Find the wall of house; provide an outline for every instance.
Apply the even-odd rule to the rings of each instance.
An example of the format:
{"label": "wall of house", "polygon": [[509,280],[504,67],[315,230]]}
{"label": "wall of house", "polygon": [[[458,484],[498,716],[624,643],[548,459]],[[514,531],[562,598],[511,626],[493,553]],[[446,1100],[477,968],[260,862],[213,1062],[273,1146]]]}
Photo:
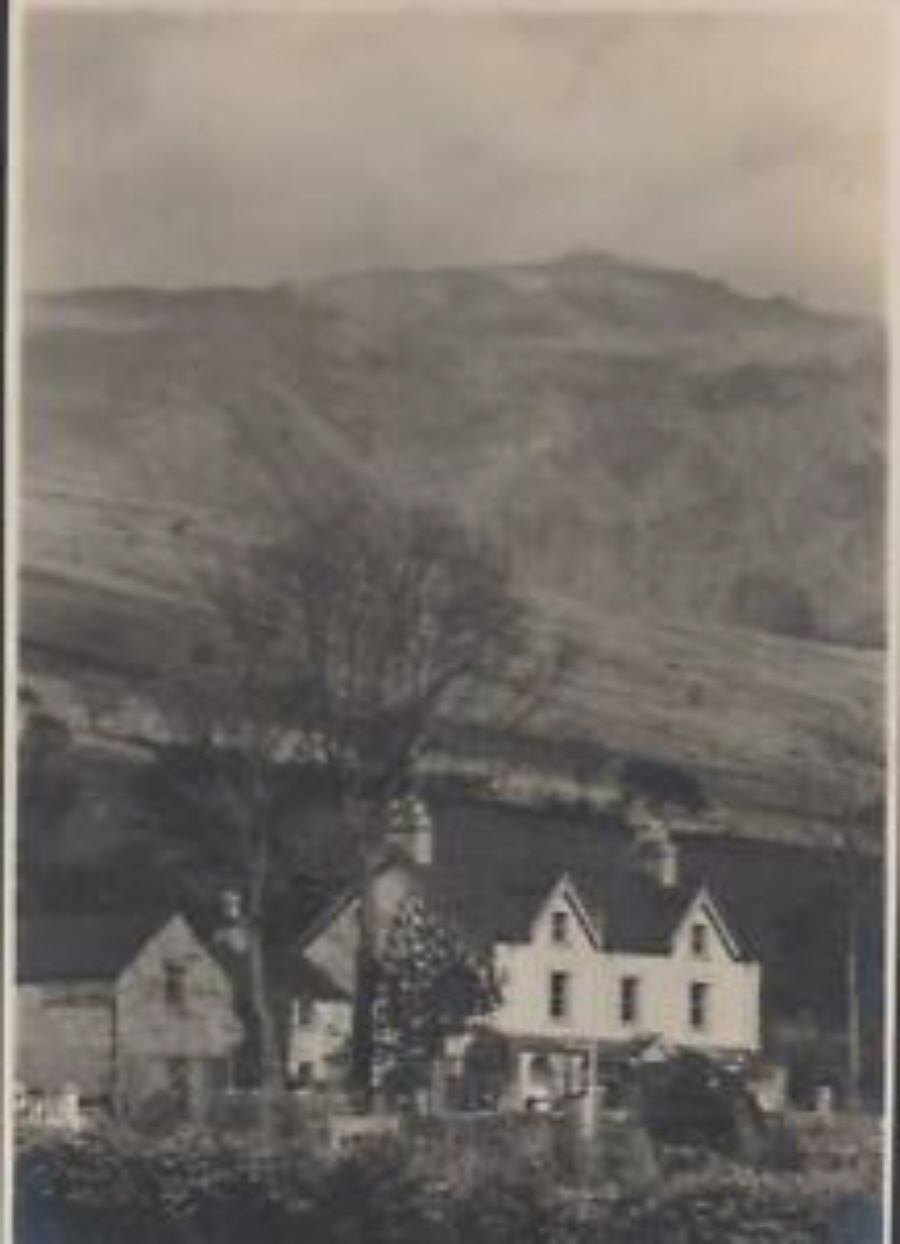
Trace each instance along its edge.
{"label": "wall of house", "polygon": [[[658,1034],[674,1043],[699,1049],[759,1049],[758,1005],[759,989],[759,970],[757,965],[737,962],[699,964],[684,956],[665,956],[613,954],[605,959],[601,976],[601,1036],[605,1039],[622,1039],[645,1034]],[[690,1025],[689,987],[695,980],[709,985],[708,1022],[701,1030]],[[620,981],[627,976],[636,977],[640,983],[638,1016],[632,1024],[623,1023],[620,1012]]]}
{"label": "wall of house", "polygon": [[[200,943],[184,920],[176,916],[147,943],[119,980],[116,988],[117,1094],[124,1108],[133,1108],[150,1094],[182,1085],[192,1101],[197,1101],[224,1077],[225,1068],[243,1034],[233,1008],[231,983],[224,970]],[[184,970],[184,1002],[174,1005],[166,996],[166,964],[179,964]]]}
{"label": "wall of house", "polygon": [[[666,1001],[654,999],[655,1010],[651,1013],[667,1025],[662,1031],[681,1043],[707,1048],[719,1046],[754,1050],[760,1047],[760,965],[736,959],[726,931],[717,917],[714,906],[703,896],[699,896],[684,917],[673,939],[672,955],[668,962],[670,988],[661,992]],[[688,993],[692,981],[706,982],[710,989],[710,1012],[708,1028],[702,1031],[693,1028],[689,1021]],[[695,925],[706,929],[706,952],[698,955],[692,947],[692,929]]]}
{"label": "wall of house", "polygon": [[[314,937],[304,948],[305,956],[328,975],[342,989],[352,994],[355,985],[356,955],[358,943],[358,903],[354,901],[347,904],[318,936]],[[416,889],[415,877],[410,869],[398,865],[379,872],[374,884],[374,905],[376,916],[376,937],[379,945],[387,933],[399,907]]]}
{"label": "wall of house", "polygon": [[[508,1034],[567,1038],[597,1036],[600,1010],[600,958],[595,945],[563,888],[558,887],[535,921],[532,938],[528,944],[501,944],[496,948],[495,961],[501,984],[503,1002],[492,1018],[493,1025]],[[569,1011],[563,1019],[553,1019],[549,1011],[550,978],[554,972],[566,972],[569,977]],[[569,938],[567,944],[558,944],[552,937],[552,918],[555,911],[566,912],[569,923]]]}
{"label": "wall of house", "polygon": [[292,1017],[288,1040],[287,1068],[289,1077],[297,1077],[301,1067],[308,1067],[311,1081],[315,1083],[328,1082],[334,1078],[336,1067],[335,1058],[346,1046],[350,1036],[352,1024],[352,1007],[348,1001],[315,1000],[308,1004],[298,1003]]}
{"label": "wall of house", "polygon": [[[559,893],[538,917],[529,944],[505,944],[497,947],[496,961],[503,987],[504,1002],[494,1017],[495,1026],[508,1034],[543,1038],[621,1040],[645,1034],[658,1034],[677,1044],[703,1049],[732,1048],[755,1050],[760,1046],[759,1002],[760,974],[758,965],[735,960],[730,954],[711,915],[698,905],[686,915],[669,955],[598,952],[579,924],[572,920],[573,933],[569,946],[556,945],[550,936],[552,911],[565,904]],[[549,999],[551,974],[560,971],[569,973],[571,994],[569,1013],[559,1020],[550,1016]],[[689,990],[695,980],[709,985],[709,1017],[703,1030],[690,1024]],[[638,1012],[634,1023],[624,1023],[621,1014],[621,980],[628,976],[638,979]],[[692,952],[691,925],[700,924],[707,928],[707,953],[701,958]]]}
{"label": "wall of house", "polygon": [[25,984],[18,987],[15,1019],[16,1037],[16,1060],[15,1077],[28,1088],[47,1093],[58,1093],[66,1084],[74,1084],[82,1096],[101,1097],[110,1093],[112,1085],[113,1008],[111,987],[101,982]]}

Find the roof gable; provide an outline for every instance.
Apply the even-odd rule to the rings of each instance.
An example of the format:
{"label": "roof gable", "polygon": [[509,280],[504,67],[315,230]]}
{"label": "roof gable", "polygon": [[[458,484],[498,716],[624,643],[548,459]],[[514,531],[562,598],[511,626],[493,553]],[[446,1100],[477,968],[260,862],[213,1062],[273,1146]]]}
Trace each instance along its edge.
{"label": "roof gable", "polygon": [[[435,853],[432,866],[422,867],[388,850],[381,864],[407,869],[417,890],[442,917],[452,921],[467,938],[481,946],[529,943],[536,917],[555,888],[567,878],[604,951],[663,955],[670,953],[673,938],[690,905],[701,891],[706,893],[735,948],[748,946],[743,923],[722,901],[717,876],[714,897],[704,872],[684,858],[685,883],[667,889],[636,869],[630,855],[632,837],[617,823],[568,817],[560,812],[542,812],[469,798],[435,806]],[[307,925],[298,945],[307,946],[326,930],[358,896],[358,881],[352,881],[336,900]],[[739,957],[753,957],[740,950]]]}
{"label": "roof gable", "polygon": [[701,912],[706,915],[729,956],[734,959],[747,958],[739,941],[728,925],[719,906],[705,884],[697,891],[688,907],[684,912],[672,936],[673,942],[678,938],[686,926]]}
{"label": "roof gable", "polygon": [[577,887],[568,873],[563,873],[534,914],[531,924],[531,937],[551,910],[558,907],[561,901],[565,902],[585,935],[595,949],[600,949],[601,941],[596,923],[580,898]]}
{"label": "roof gable", "polygon": [[[293,941],[297,948],[309,947],[329,930],[348,908],[353,908],[358,902],[361,889],[360,881],[356,880],[347,884],[328,900],[305,926],[299,930],[299,934]],[[404,851],[389,844],[382,852],[374,867],[374,872],[379,875],[394,871],[406,874],[417,882],[423,890],[427,888],[429,869],[413,861]]]}

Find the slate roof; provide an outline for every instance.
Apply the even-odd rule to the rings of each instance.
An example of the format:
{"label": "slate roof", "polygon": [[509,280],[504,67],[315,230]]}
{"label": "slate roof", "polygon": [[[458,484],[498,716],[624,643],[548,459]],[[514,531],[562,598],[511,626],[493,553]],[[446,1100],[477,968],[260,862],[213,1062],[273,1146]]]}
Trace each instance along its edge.
{"label": "slate roof", "polygon": [[[637,871],[629,859],[632,836],[614,821],[555,808],[541,810],[466,797],[457,802],[448,799],[432,807],[435,832],[433,865],[425,869],[406,861],[428,903],[472,940],[481,945],[528,940],[534,918],[558,881],[567,874],[592,920],[601,928],[605,946],[611,950],[643,954],[666,953],[673,932],[700,890],[708,891],[740,951],[747,957],[758,955],[757,939],[749,935],[760,919],[754,919],[755,901],[738,902],[726,871],[700,867],[690,852],[681,851],[681,884],[665,890]],[[304,943],[329,920],[330,905],[324,904],[316,920],[297,922]],[[340,892],[345,899],[354,891],[354,882],[350,878]]]}
{"label": "slate roof", "polygon": [[576,875],[572,880],[577,893],[602,931],[604,946],[609,950],[644,954],[663,953],[667,951],[672,935],[697,894],[696,885],[685,884],[664,888],[623,865]]}
{"label": "slate roof", "polygon": [[474,870],[468,883],[459,871],[445,872],[437,864],[423,882],[427,899],[476,941],[486,945],[498,942],[523,942],[529,940],[533,920],[557,883],[566,875],[601,936],[605,950],[647,954],[665,954],[674,931],[698,892],[698,886],[689,884],[665,889],[623,864],[610,863],[589,869],[567,866],[564,857],[558,866],[524,883]]}
{"label": "slate roof", "polygon": [[131,963],[145,943],[168,922],[171,912],[64,916],[35,916],[21,922],[17,932],[17,979],[24,984],[57,981],[112,981]]}
{"label": "slate roof", "polygon": [[[685,870],[681,884],[665,889],[636,870],[628,855],[629,839],[610,826],[600,827],[553,813],[540,815],[517,808],[509,819],[502,808],[481,808],[471,802],[449,832],[437,833],[434,865],[423,878],[426,897],[470,936],[483,944],[528,941],[533,920],[559,880],[567,875],[608,950],[644,954],[665,953],[678,924],[701,889],[707,889],[736,941],[741,942],[741,930],[735,927],[717,888],[695,870]],[[526,832],[531,819],[536,833]]]}
{"label": "slate roof", "polygon": [[347,991],[341,988],[333,978],[303,955],[299,955],[292,966],[292,980],[298,995],[321,1001],[347,1001],[350,997]]}

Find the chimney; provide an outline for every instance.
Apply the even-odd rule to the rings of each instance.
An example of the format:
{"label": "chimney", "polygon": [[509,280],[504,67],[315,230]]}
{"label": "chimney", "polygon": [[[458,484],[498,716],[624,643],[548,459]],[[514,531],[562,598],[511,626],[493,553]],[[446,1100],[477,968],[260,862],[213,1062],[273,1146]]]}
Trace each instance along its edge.
{"label": "chimney", "polygon": [[213,934],[213,939],[216,945],[234,955],[244,955],[247,949],[247,936],[240,895],[236,890],[226,889],[221,892],[219,898],[219,919]]}
{"label": "chimney", "polygon": [[636,868],[664,889],[674,888],[678,883],[679,864],[677,844],[663,817],[643,803],[636,809],[633,857]]}
{"label": "chimney", "polygon": [[416,864],[427,867],[433,863],[433,823],[428,809],[422,800],[415,795],[409,794],[393,800],[389,812],[389,825],[387,837],[388,842],[399,848]]}

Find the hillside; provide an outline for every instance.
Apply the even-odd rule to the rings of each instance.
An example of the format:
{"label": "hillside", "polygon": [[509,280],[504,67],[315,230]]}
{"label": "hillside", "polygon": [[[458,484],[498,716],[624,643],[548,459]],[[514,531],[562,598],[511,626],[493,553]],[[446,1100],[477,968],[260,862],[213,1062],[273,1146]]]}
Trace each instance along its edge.
{"label": "hillside", "polygon": [[752,299],[691,274],[654,270],[601,255],[579,255],[545,265],[469,270],[372,272],[268,290],[92,291],[34,298],[28,306],[25,351],[25,649],[30,665],[83,683],[87,667],[129,668],[130,640],[142,628],[161,635],[176,618],[194,552],[207,539],[235,539],[273,508],[346,485],[444,502],[503,541],[543,621],[579,638],[580,666],[546,711],[543,729],[620,748],[649,751],[695,765],[741,820],[789,833],[829,815],[878,783],[880,752],[885,369],[882,334],[869,323],[815,313],[782,299]]}

